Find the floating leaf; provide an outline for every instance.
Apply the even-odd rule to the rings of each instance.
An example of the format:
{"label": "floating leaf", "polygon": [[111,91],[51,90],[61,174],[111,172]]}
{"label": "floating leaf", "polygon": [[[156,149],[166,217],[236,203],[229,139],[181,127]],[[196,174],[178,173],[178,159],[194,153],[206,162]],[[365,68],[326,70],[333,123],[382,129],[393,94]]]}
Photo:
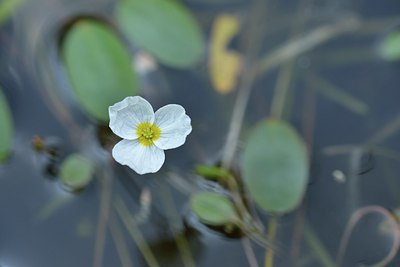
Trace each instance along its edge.
{"label": "floating leaf", "polygon": [[2,88],[0,88],[0,162],[4,161],[9,155],[11,150],[12,142],[13,130],[13,126],[11,113],[5,97],[2,92]]}
{"label": "floating leaf", "polygon": [[196,194],[192,196],[190,205],[192,210],[203,223],[216,226],[221,225],[229,224],[237,221],[238,217],[234,207],[231,201],[225,196],[217,193],[211,192],[202,192]]}
{"label": "floating leaf", "polygon": [[230,51],[227,47],[229,43],[239,30],[239,20],[235,16],[224,14],[217,17],[214,23],[211,38],[211,43],[209,65],[212,83],[216,90],[221,93],[228,93],[234,89],[241,66],[241,58],[240,54],[234,51]]}
{"label": "floating leaf", "polygon": [[80,20],[73,25],[67,33],[62,46],[62,52],[64,61],[75,93],[78,100],[84,109],[93,117],[98,120],[105,122],[109,121],[108,114],[108,107],[128,96],[138,94],[138,89],[136,77],[132,69],[131,62],[131,56],[121,42],[107,25],[103,23],[93,20],[85,19],[87,20]]}
{"label": "floating leaf", "polygon": [[60,174],[61,180],[63,184],[75,191],[80,190],[87,186],[90,181],[92,180],[94,171],[94,167],[91,161],[85,157],[79,154],[71,154],[62,162],[61,167]]}
{"label": "floating leaf", "polygon": [[250,193],[257,204],[265,210],[269,212],[288,212],[294,209],[300,203],[305,191],[306,186],[308,179],[308,158],[306,148],[304,143],[295,130],[289,125],[282,121],[271,119],[259,123],[251,133],[245,147],[242,165],[244,179]]}
{"label": "floating leaf", "polygon": [[392,61],[400,60],[400,29],[396,29],[387,35],[382,41],[379,48],[379,52],[382,57],[387,60]]}
{"label": "floating leaf", "polygon": [[195,20],[192,16],[182,5],[175,1],[165,0],[122,0],[117,7],[116,14],[117,20],[123,31],[129,39],[139,47],[151,54],[162,63],[175,67],[183,68],[192,66],[199,61],[202,56],[204,48],[204,43],[201,31]]}

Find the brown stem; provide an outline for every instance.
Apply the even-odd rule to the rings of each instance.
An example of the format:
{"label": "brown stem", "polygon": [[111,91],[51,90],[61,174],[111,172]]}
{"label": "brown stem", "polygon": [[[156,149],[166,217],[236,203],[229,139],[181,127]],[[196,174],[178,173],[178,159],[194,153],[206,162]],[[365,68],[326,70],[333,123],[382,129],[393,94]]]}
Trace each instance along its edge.
{"label": "brown stem", "polygon": [[352,232],[358,222],[364,217],[368,214],[373,213],[378,213],[384,216],[387,220],[391,227],[393,231],[393,243],[391,248],[389,252],[382,260],[375,264],[370,266],[386,266],[395,256],[400,246],[400,231],[396,219],[392,216],[393,215],[381,206],[366,206],[355,211],[350,218],[349,222],[346,226],[344,233],[341,240],[337,256],[337,265],[341,266],[346,249]]}

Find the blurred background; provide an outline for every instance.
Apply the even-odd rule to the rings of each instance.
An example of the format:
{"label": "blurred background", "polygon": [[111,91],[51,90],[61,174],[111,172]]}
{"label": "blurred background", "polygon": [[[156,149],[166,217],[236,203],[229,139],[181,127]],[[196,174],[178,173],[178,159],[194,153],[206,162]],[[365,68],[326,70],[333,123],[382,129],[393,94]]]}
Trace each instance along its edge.
{"label": "blurred background", "polygon": [[[150,0],[0,0],[0,267],[101,266],[171,266],[200,267],[221,266],[400,266],[398,251],[400,239],[396,210],[400,205],[400,107],[399,103],[400,65],[400,2],[396,0],[367,1],[355,0]],[[242,152],[255,125],[269,116],[288,122],[298,133],[308,150],[309,173],[301,200],[293,210],[277,214],[262,209],[241,189],[247,206],[260,226],[264,238],[274,245],[266,244],[230,225],[210,225],[193,214],[190,205],[191,196],[198,191],[227,192],[218,182],[202,179],[194,170],[198,164],[222,165],[233,172],[241,185]],[[142,95],[156,109],[172,102],[184,106],[192,121],[193,131],[184,146],[166,153],[166,162],[160,172],[141,176],[111,159],[110,150],[119,139],[108,128],[108,106],[130,95]],[[241,127],[235,130],[231,122],[236,120]],[[233,143],[227,142],[229,134],[233,135]]]}

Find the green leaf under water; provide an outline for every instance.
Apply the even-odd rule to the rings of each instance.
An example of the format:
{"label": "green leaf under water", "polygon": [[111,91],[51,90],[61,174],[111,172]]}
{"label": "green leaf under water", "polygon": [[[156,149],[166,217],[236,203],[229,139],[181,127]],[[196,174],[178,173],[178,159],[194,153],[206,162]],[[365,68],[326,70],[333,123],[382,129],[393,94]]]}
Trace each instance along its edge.
{"label": "green leaf under water", "polygon": [[2,0],[0,3],[0,25],[7,21],[12,14],[23,2],[23,0]]}
{"label": "green leaf under water", "polygon": [[10,110],[5,97],[3,93],[1,86],[0,88],[0,163],[6,159],[7,159],[10,153],[12,144],[13,128],[12,118]]}
{"label": "green leaf under water", "polygon": [[60,171],[60,175],[62,183],[74,191],[80,190],[86,187],[93,178],[94,171],[94,167],[92,162],[88,159],[82,155],[78,154],[71,154],[62,162]]}
{"label": "green leaf under water", "polygon": [[196,194],[191,197],[190,206],[192,211],[198,217],[200,221],[206,224],[216,226],[228,224],[238,221],[238,217],[234,207],[230,199],[225,196],[224,195],[212,192],[201,192]]}
{"label": "green leaf under water", "polygon": [[62,54],[73,89],[78,100],[87,113],[96,119],[104,122],[108,122],[108,107],[128,96],[139,94],[136,76],[131,67],[132,57],[124,45],[117,37],[110,27],[98,21],[86,19],[77,21],[68,31],[62,45]]}
{"label": "green leaf under water", "polygon": [[293,128],[285,122],[273,119],[269,119],[259,123],[251,133],[245,147],[242,165],[244,180],[252,197],[259,206],[268,212],[289,212],[298,206],[301,201],[305,191],[308,179],[308,157],[305,145],[301,138]]}
{"label": "green leaf under water", "polygon": [[379,48],[380,55],[385,59],[391,61],[393,61],[400,60],[400,29],[396,29],[386,36],[382,41]]}
{"label": "green leaf under water", "polygon": [[175,1],[167,0],[122,0],[117,7],[116,14],[117,20],[124,33],[134,44],[151,54],[162,63],[174,67],[183,68],[192,66],[199,61],[202,56],[204,48],[203,36],[197,23],[191,14],[182,5]]}

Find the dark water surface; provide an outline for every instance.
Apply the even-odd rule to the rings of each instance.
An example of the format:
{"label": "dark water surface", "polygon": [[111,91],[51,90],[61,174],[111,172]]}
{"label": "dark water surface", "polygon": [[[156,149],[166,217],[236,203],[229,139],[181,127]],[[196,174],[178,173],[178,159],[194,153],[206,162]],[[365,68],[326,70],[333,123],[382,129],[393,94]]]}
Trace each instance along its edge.
{"label": "dark water surface", "polygon": [[[156,109],[168,103],[178,103],[185,107],[193,122],[193,132],[184,146],[166,153],[166,163],[158,174],[138,176],[127,167],[117,165],[100,143],[98,136],[104,129],[86,117],[75,102],[58,55],[57,41],[63,25],[77,16],[88,14],[103,18],[112,23],[112,1],[29,1],[0,30],[0,81],[12,111],[15,132],[12,156],[0,168],[0,267],[100,266],[94,263],[102,259],[102,266],[130,266],[121,264],[120,242],[115,240],[115,229],[120,232],[134,266],[148,266],[140,251],[115,213],[115,199],[122,199],[132,213],[136,214],[141,210],[140,197],[143,190],[150,190],[152,199],[150,216],[139,228],[161,266],[210,266],[250,266],[244,247],[247,241],[226,237],[195,222],[193,228],[185,227],[183,218],[188,218],[187,202],[188,192],[205,187],[192,172],[196,163],[216,163],[220,159],[236,94],[221,95],[214,91],[209,81],[206,60],[191,70],[177,70],[161,66],[156,72],[143,77],[143,93]],[[263,53],[286,41],[291,35],[293,20],[298,12],[303,12],[305,21],[302,31],[308,31],[322,24],[337,22],[349,16],[357,16],[366,23],[376,21],[380,26],[361,32],[341,36],[298,57],[293,63],[289,84],[289,96],[284,117],[298,129],[310,147],[312,161],[310,181],[303,204],[294,212],[280,217],[277,244],[279,251],[275,257],[274,266],[324,266],[321,252],[316,247],[323,247],[334,261],[343,231],[351,214],[361,207],[375,204],[391,210],[400,206],[400,161],[399,103],[400,65],[380,59],[375,48],[385,34],[400,24],[400,4],[399,0],[369,1],[302,1],[303,8],[299,10],[300,1],[269,1],[266,11],[268,23],[258,26],[265,36],[262,40]],[[391,236],[378,231],[384,218],[373,213],[355,229],[348,245],[343,266],[357,266],[373,264],[386,256],[392,244]],[[77,195],[66,191],[51,173],[62,159],[72,152],[80,152],[91,157],[97,164],[96,178],[87,189]],[[257,80],[252,91],[242,132],[243,139],[252,125],[269,115],[274,88],[283,66]],[[198,18],[205,33],[209,32],[212,19],[220,12],[232,12],[245,16],[251,1],[212,1],[186,0],[187,4]],[[365,105],[366,109],[354,111],[324,90],[327,82]],[[59,155],[54,157],[32,150],[31,141],[36,134],[42,136],[47,143],[59,149]],[[315,247],[302,234],[304,225],[318,237],[320,244]],[[253,243],[254,254],[260,266],[264,266],[265,249]],[[184,236],[186,250],[182,251],[176,244],[174,236]],[[334,180],[334,170],[345,174],[345,181]],[[265,224],[270,217],[260,211],[260,218]],[[389,266],[400,266],[400,258],[396,257]],[[240,41],[233,41],[232,47],[241,51]],[[389,124],[394,130],[386,135],[385,130]],[[109,223],[102,226],[105,216]]]}

